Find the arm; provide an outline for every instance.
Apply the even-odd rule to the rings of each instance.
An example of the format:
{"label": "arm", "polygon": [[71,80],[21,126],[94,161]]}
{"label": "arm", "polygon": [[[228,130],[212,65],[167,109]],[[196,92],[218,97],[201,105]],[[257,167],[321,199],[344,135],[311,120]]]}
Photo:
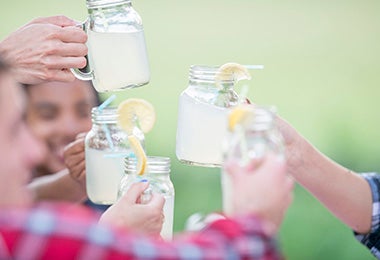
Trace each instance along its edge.
{"label": "arm", "polygon": [[84,142],[85,132],[77,135],[77,139],[65,147],[64,157],[67,168],[57,173],[36,178],[28,185],[34,192],[36,201],[47,200],[63,200],[73,202],[83,202],[87,197],[86,191],[85,174]]}
{"label": "arm", "polygon": [[76,27],[74,21],[64,16],[51,16],[53,17],[38,18],[23,26],[12,33],[0,42],[0,54],[6,61],[12,65],[17,81],[26,84],[37,84],[44,81],[70,81],[74,80],[74,75],[70,72],[69,68],[81,68],[86,65],[86,61],[84,57],[87,53],[87,48],[85,44],[87,40],[87,34],[81,29]]}
{"label": "arm", "polygon": [[66,169],[54,174],[40,177],[35,179],[29,184],[29,188],[33,191],[36,201],[49,200],[63,200],[73,202],[83,202],[87,197],[86,192],[81,183],[78,182],[71,177],[68,169]]}
{"label": "arm", "polygon": [[304,187],[309,191],[329,209],[333,214],[358,233],[366,233],[370,230],[372,213],[372,197],[369,185],[366,180],[359,175],[351,171],[336,163],[321,153],[304,138],[292,127],[285,121],[279,118],[278,123],[281,131],[285,139],[287,149],[289,173]]}

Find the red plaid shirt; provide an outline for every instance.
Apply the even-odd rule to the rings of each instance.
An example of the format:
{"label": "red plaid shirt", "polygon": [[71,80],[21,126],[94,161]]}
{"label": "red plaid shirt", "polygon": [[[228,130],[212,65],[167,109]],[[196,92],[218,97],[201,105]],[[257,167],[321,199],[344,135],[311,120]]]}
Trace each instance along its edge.
{"label": "red plaid shirt", "polygon": [[83,259],[87,260],[102,259],[280,259],[275,240],[264,234],[260,221],[253,217],[240,218],[235,220],[225,219],[216,221],[200,232],[177,235],[172,243],[148,237],[130,233],[125,230],[113,230],[107,227],[96,224],[99,216],[87,208],[65,204],[55,205],[45,205],[30,209],[6,210],[0,211],[0,259]]}

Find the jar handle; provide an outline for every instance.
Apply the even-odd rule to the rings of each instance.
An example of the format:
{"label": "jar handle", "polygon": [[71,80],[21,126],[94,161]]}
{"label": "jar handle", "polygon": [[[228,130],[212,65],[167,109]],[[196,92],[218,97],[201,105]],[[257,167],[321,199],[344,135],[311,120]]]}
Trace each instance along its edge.
{"label": "jar handle", "polygon": [[[87,62],[86,61],[87,66],[82,69],[76,68],[70,68],[70,70],[76,78],[86,81],[88,80],[92,80],[94,79],[94,75],[93,70],[90,70],[89,65],[88,58],[87,54],[85,57]],[[88,20],[87,18],[85,21],[76,25],[77,27],[82,28],[87,34]],[[88,67],[89,72],[85,72],[87,69]]]}

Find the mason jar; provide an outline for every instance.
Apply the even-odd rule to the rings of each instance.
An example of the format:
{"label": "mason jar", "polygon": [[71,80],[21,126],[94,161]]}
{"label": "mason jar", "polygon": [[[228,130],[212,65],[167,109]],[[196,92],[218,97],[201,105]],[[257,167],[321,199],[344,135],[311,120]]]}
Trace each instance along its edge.
{"label": "mason jar", "polygon": [[[97,204],[113,204],[117,198],[118,188],[124,172],[123,162],[125,157],[131,156],[133,152],[130,147],[128,139],[128,134],[121,128],[117,125],[117,116],[118,118],[117,108],[110,107],[99,110],[97,106],[92,109],[92,128],[87,134],[85,138],[85,156],[86,178],[86,186],[88,198],[93,202]],[[144,144],[144,133],[136,126],[133,130],[133,134]]]}
{"label": "mason jar", "polygon": [[176,156],[182,163],[208,167],[220,167],[222,162],[222,143],[226,134],[227,114],[229,108],[237,105],[239,101],[239,97],[233,88],[235,83],[233,77],[223,77],[231,79],[223,80],[218,80],[218,67],[194,65],[190,67],[189,78],[189,82],[187,88],[181,93],[179,98],[176,140]]}
{"label": "mason jar", "polygon": [[223,209],[224,213],[228,214],[232,213],[232,199],[235,194],[231,185],[230,175],[225,171],[225,166],[232,162],[233,162],[240,167],[253,170],[251,166],[259,163],[270,152],[280,157],[284,157],[285,149],[282,135],[278,129],[276,123],[276,111],[275,107],[254,106],[250,105],[252,109],[245,119],[245,124],[239,124],[234,127],[234,129],[229,131],[223,143],[223,165],[221,174],[221,178],[223,205]]}
{"label": "mason jar", "polygon": [[147,84],[150,79],[150,72],[146,45],[143,26],[141,17],[133,7],[131,0],[87,0],[88,17],[86,21],[81,25],[87,33],[88,37],[87,43],[88,51],[87,59],[88,61],[87,73],[75,68],[71,70],[76,77],[82,80],[92,80],[95,89],[99,92],[111,91],[141,86]]}
{"label": "mason jar", "polygon": [[157,193],[163,195],[165,202],[163,210],[164,217],[164,221],[160,235],[166,240],[171,240],[173,236],[174,201],[174,197],[175,193],[173,184],[170,178],[170,158],[166,157],[148,156],[145,172],[141,175],[136,175],[136,158],[132,157],[125,158],[124,172],[125,174],[120,183],[118,196],[121,197],[126,193],[133,183],[143,181],[148,181],[150,185],[141,197],[141,204],[149,201],[152,193]]}

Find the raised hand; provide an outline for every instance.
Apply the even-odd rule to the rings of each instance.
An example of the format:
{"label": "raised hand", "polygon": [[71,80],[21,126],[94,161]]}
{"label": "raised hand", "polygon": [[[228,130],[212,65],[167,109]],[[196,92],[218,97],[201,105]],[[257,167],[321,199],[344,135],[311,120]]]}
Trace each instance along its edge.
{"label": "raised hand", "polygon": [[86,33],[80,28],[76,26],[77,22],[64,16],[50,16],[52,17],[39,18],[32,21],[13,32],[0,43],[0,55],[12,66],[15,73],[16,80],[25,84],[37,84],[46,81],[71,81],[75,79],[74,75],[70,72],[69,68],[83,68],[86,64],[86,60],[84,56],[88,53],[86,45],[87,37]]}

